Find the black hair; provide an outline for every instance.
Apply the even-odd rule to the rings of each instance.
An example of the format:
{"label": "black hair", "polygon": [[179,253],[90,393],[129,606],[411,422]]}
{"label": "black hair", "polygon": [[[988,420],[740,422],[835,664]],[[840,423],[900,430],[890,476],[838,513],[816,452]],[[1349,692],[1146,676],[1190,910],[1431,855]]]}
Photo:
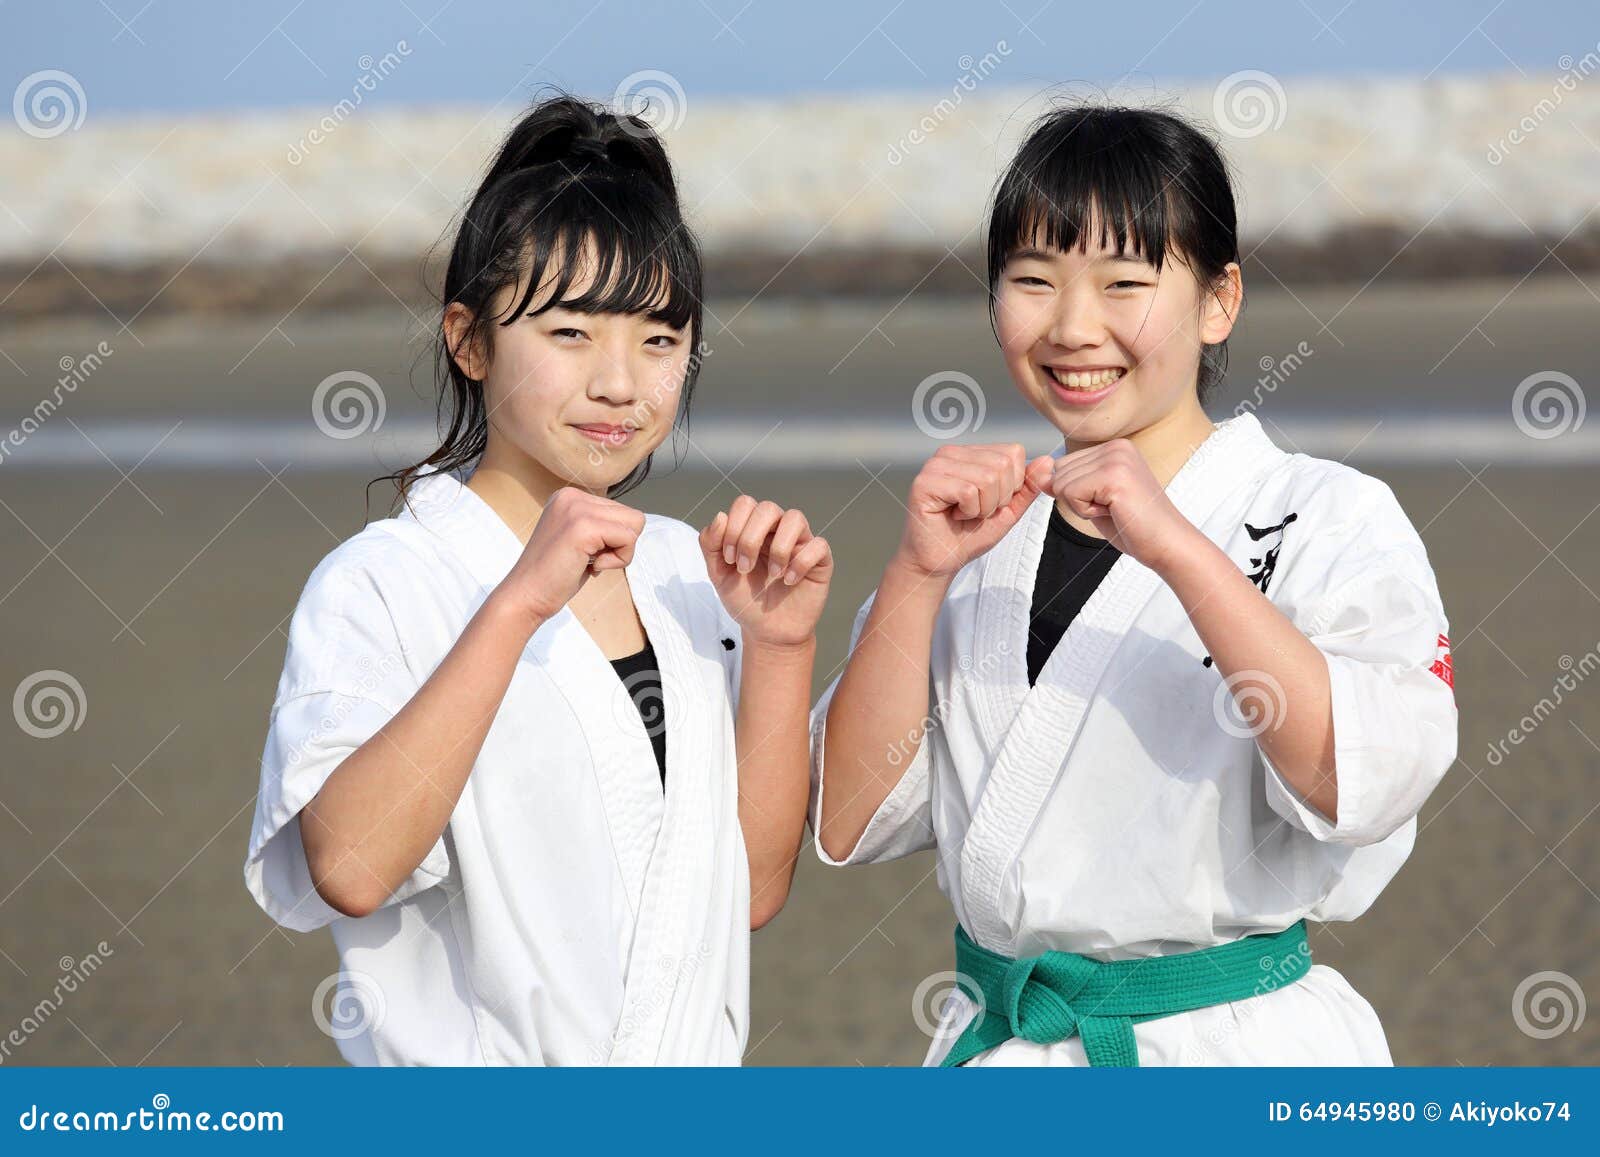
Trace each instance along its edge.
{"label": "black hair", "polygon": [[[1239,261],[1235,199],[1226,160],[1215,142],[1183,118],[1168,111],[1112,106],[1071,105],[1050,110],[1035,123],[995,189],[988,220],[987,263],[991,324],[995,325],[995,290],[1011,252],[1037,242],[1051,249],[1088,251],[1090,229],[1098,222],[1098,244],[1121,254],[1137,255],[1160,271],[1169,256],[1190,268],[1203,293],[1211,291],[1229,263]],[[1198,375],[1198,392],[1201,403],[1222,383],[1227,367],[1226,341],[1203,346]]]}
{"label": "black hair", "polygon": [[[677,417],[686,417],[701,358],[703,271],[698,243],[682,214],[672,167],[660,139],[645,121],[562,93],[536,102],[511,129],[461,218],[452,245],[440,295],[441,316],[433,340],[439,428],[448,427],[440,446],[420,462],[373,481],[394,481],[401,500],[426,466],[448,471],[477,463],[487,446],[488,424],[482,381],[468,377],[458,364],[443,325],[443,313],[453,302],[466,306],[473,318],[459,348],[492,351],[493,323],[506,326],[523,316],[537,290],[548,285],[548,296],[534,314],[558,307],[585,313],[641,313],[689,333],[689,352]],[[650,457],[607,491],[613,499],[633,489],[649,475]],[[585,271],[579,257],[589,252],[596,261],[584,292],[569,293]],[[489,313],[494,296],[508,287],[519,288],[501,315]]]}

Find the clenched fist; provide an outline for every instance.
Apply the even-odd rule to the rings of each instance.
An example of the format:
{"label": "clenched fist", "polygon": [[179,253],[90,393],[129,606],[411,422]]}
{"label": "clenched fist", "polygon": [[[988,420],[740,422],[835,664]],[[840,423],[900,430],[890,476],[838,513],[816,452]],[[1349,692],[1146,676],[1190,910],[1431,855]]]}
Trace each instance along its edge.
{"label": "clenched fist", "polygon": [[925,576],[949,577],[999,542],[1050,482],[1053,460],[1047,455],[1029,461],[1021,444],[942,446],[926,463],[913,482],[908,503],[909,512],[897,556],[901,564]]}
{"label": "clenched fist", "polygon": [[1092,522],[1097,532],[1116,548],[1160,574],[1194,528],[1173,503],[1138,449],[1128,439],[1117,439],[1065,455],[1056,462],[1049,486],[1052,493],[1077,515]]}
{"label": "clenched fist", "polygon": [[638,536],[645,527],[645,514],[618,502],[570,486],[555,491],[546,505],[519,560],[499,586],[541,622],[555,615],[579,592],[590,577],[603,570],[623,568],[631,561]]}

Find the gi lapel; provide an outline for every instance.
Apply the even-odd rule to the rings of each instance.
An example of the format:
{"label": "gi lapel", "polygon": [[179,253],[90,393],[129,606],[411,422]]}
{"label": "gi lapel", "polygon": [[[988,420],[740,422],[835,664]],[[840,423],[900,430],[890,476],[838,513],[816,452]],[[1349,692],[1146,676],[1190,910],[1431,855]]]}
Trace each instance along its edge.
{"label": "gi lapel", "polygon": [[722,719],[708,693],[700,662],[684,624],[694,620],[683,603],[688,588],[673,559],[665,531],[646,529],[627,572],[634,600],[660,663],[667,725],[667,765],[665,810],[647,867],[625,987],[623,1009],[609,1063],[620,1065],[658,1064],[672,1022],[678,987],[697,967],[699,943],[714,889],[715,854],[713,770],[721,761]]}
{"label": "gi lapel", "polygon": [[[661,669],[667,729],[667,785],[664,802],[648,734],[614,669],[574,614],[565,608],[532,635],[525,658],[549,673],[551,683],[567,703],[587,741],[618,864],[634,907],[635,922],[626,966],[623,1007],[609,1056],[612,1064],[652,1064],[659,1053],[692,940],[696,944],[713,884],[712,761],[720,757],[721,733],[711,730],[720,720],[708,698],[691,642],[682,625],[688,616],[672,602],[686,598],[664,534],[647,527],[624,574]],[[411,514],[462,558],[488,595],[521,556],[522,544],[500,517],[455,475],[431,471],[414,486]]]}
{"label": "gi lapel", "polygon": [[[969,934],[986,947],[1012,955],[1014,932],[1001,909],[1001,889],[1069,755],[1099,683],[1123,638],[1162,583],[1155,573],[1126,554],[1118,559],[1063,636],[1031,689],[1027,685],[1026,654],[1032,593],[1053,497],[1042,493],[1018,525],[982,561],[973,661],[999,655],[998,674],[980,683],[978,722],[986,750],[996,752],[960,853],[962,892]],[[1248,411],[1221,424],[1190,457],[1166,487],[1166,494],[1189,521],[1199,526],[1236,483],[1261,468],[1263,448],[1278,452]]]}

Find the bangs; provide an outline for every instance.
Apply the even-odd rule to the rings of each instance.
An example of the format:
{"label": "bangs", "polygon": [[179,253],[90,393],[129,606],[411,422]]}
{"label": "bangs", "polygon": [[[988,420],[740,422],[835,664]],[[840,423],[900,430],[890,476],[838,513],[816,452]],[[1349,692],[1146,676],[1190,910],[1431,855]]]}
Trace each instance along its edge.
{"label": "bangs", "polygon": [[1092,244],[1121,256],[1140,258],[1159,271],[1194,223],[1173,219],[1183,213],[1172,186],[1184,178],[1182,171],[1168,172],[1137,123],[1121,123],[1102,117],[1056,117],[1029,137],[998,185],[990,215],[987,248],[988,281],[992,291],[1013,251],[1026,247],[1087,252]]}
{"label": "bangs", "polygon": [[[640,188],[637,182],[618,179],[595,179],[591,173],[583,180],[564,181],[545,197],[535,198],[513,226],[520,234],[504,251],[523,255],[524,263],[517,276],[518,301],[499,324],[508,325],[528,312],[536,315],[558,308],[586,314],[640,314],[698,337],[702,272],[697,243],[676,210]],[[536,296],[542,303],[529,310]]]}

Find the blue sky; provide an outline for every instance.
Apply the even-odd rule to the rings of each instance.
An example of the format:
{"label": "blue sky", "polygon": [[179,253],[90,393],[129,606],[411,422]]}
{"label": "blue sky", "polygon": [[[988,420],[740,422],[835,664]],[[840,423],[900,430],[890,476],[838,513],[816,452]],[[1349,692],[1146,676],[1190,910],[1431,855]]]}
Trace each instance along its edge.
{"label": "blue sky", "polygon": [[623,77],[645,68],[670,72],[690,96],[947,89],[963,71],[961,60],[1008,46],[997,77],[1026,88],[1076,81],[1108,85],[1132,70],[1136,82],[1212,77],[1257,68],[1279,75],[1512,71],[1553,75],[1563,54],[1582,57],[1600,38],[1592,3],[1553,2],[1314,0],[1071,3],[1067,0],[959,0],[949,3],[878,0],[692,0],[669,4],[619,0],[388,0],[275,0],[230,4],[217,0],[0,0],[0,81],[9,90],[38,69],[61,69],[78,79],[95,113],[321,106],[349,95],[366,58],[380,58],[404,41],[409,53],[364,103],[491,102],[550,82],[589,95],[607,97]]}

